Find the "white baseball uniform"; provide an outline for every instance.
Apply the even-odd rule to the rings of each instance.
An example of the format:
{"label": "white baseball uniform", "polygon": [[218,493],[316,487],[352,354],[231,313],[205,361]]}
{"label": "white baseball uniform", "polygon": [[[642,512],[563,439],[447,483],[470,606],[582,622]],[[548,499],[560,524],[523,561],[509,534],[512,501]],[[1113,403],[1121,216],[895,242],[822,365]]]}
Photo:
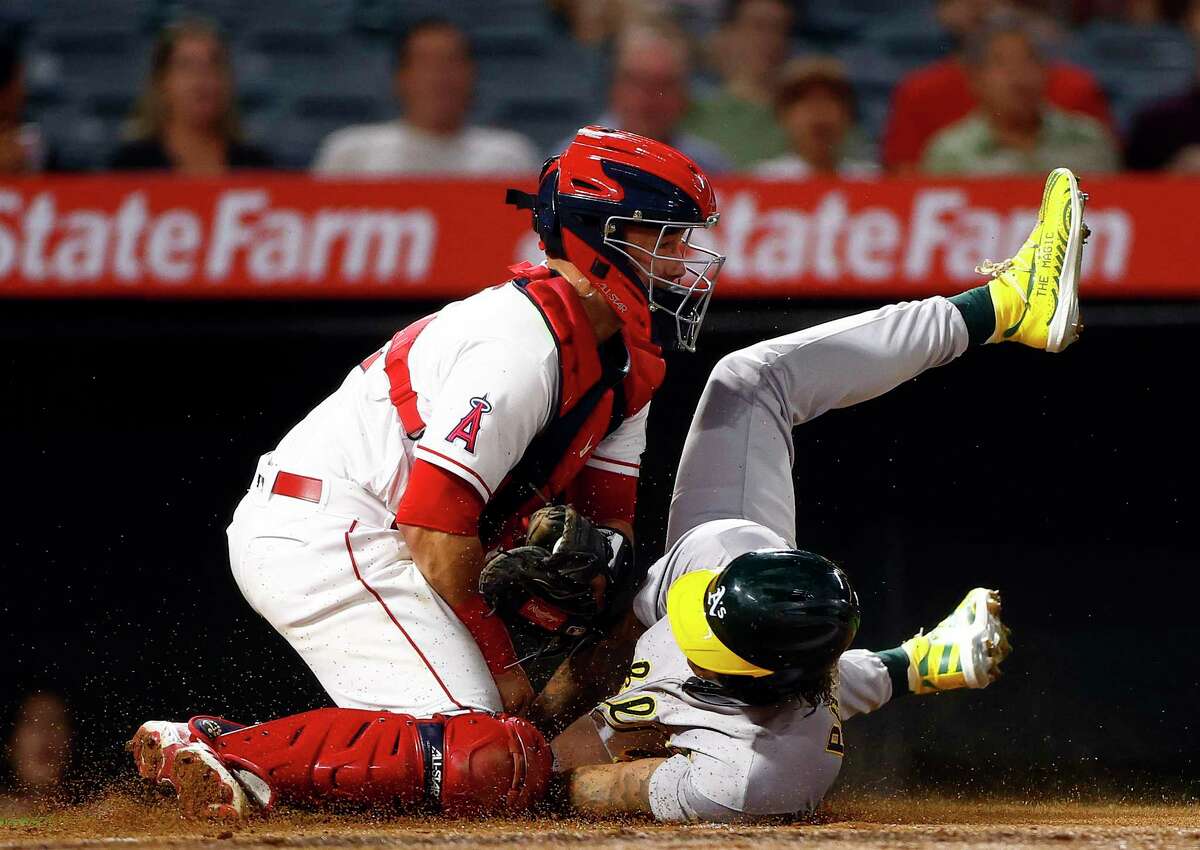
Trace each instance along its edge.
{"label": "white baseball uniform", "polygon": [[[417,440],[407,435],[389,395],[391,387],[384,367],[387,349],[351,370],[341,386],[294,427],[271,453],[264,456],[228,530],[232,570],[238,585],[253,608],[291,643],[338,706],[409,713],[420,716],[466,708],[499,711],[502,703],[483,657],[471,634],[416,568],[394,521],[415,460],[422,459],[464,480],[487,502],[554,412],[560,370],[555,341],[540,314],[511,282],[446,306],[421,332],[409,352],[408,367],[424,431]],[[646,406],[595,446],[587,465],[613,473],[636,477],[645,441]],[[280,471],[312,481],[314,501],[272,493]]]}
{"label": "white baseball uniform", "polygon": [[792,473],[793,428],[831,409],[846,407],[883,394],[926,369],[946,363],[965,351],[969,335],[959,311],[946,299],[934,298],[887,307],[763,342],[722,358],[710,376],[685,442],[671,508],[667,553],[652,566],[635,601],[635,614],[648,629],[637,643],[630,676],[620,694],[600,705],[592,715],[610,755],[616,759],[671,755],[650,778],[650,804],[657,819],[730,821],[811,811],[821,800],[838,774],[845,747],[842,721],[880,707],[892,697],[892,682],[882,661],[871,651],[849,650],[838,662],[834,705],[814,707],[799,699],[772,706],[748,706],[714,697],[703,689],[674,639],[666,615],[667,588],[680,576],[695,569],[720,570],[737,556],[761,548],[796,548],[795,501]]}

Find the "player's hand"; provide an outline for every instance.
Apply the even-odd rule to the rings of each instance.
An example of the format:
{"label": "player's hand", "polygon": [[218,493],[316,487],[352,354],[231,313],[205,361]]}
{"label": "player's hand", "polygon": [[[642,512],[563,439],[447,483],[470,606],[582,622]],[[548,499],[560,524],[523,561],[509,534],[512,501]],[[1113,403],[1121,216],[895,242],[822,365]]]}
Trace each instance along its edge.
{"label": "player's hand", "polygon": [[534,701],[535,695],[531,685],[523,669],[517,666],[493,677],[499,691],[505,713],[514,715],[523,716]]}

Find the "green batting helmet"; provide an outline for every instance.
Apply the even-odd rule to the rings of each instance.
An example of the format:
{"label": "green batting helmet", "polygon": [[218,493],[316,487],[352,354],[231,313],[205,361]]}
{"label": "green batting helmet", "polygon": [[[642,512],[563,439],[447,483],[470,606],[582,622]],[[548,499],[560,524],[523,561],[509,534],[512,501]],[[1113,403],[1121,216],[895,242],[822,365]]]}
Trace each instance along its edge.
{"label": "green batting helmet", "polygon": [[801,550],[765,549],[741,554],[720,571],[698,570],[679,577],[668,590],[667,609],[672,632],[686,657],[700,668],[726,676],[761,678],[786,673],[789,679],[818,677],[828,672],[854,639],[860,620],[859,600],[846,575],[836,564],[817,554]]}

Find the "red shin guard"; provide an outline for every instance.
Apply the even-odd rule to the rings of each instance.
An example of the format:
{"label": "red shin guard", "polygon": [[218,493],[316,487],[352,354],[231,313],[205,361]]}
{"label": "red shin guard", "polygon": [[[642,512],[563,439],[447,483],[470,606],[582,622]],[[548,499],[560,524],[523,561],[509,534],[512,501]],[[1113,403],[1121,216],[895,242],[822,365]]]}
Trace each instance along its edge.
{"label": "red shin guard", "polygon": [[523,719],[476,712],[430,718],[355,709],[324,708],[233,731],[210,740],[213,748],[228,766],[249,772],[268,787],[267,806],[277,801],[309,803],[338,800],[355,803],[429,807],[449,813],[521,811],[544,797],[552,761],[550,749],[541,734]]}

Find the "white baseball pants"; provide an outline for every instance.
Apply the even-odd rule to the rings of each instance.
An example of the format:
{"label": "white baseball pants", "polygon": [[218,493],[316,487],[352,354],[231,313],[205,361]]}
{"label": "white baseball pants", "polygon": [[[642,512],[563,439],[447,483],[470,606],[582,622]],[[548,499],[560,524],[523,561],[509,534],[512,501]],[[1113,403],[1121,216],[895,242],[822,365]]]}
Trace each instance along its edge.
{"label": "white baseball pants", "polygon": [[722,358],[711,373],[686,437],[671,505],[666,544],[668,548],[690,529],[714,519],[745,518],[765,526],[796,546],[796,509],[792,468],[794,459],[793,428],[832,409],[848,407],[883,394],[928,369],[946,363],[965,352],[969,334],[959,310],[943,297],[888,306],[755,344]]}
{"label": "white baseball pants", "polygon": [[[497,712],[502,708],[498,690],[473,637],[410,560],[400,532],[391,527],[393,517],[383,504],[352,482],[324,479],[320,504],[271,493],[277,470],[267,454],[261,460],[250,489],[237,508],[228,532],[233,576],[247,600],[298,652],[337,706],[351,708],[391,711],[423,716],[469,708]],[[303,476],[305,470],[287,470]]]}

